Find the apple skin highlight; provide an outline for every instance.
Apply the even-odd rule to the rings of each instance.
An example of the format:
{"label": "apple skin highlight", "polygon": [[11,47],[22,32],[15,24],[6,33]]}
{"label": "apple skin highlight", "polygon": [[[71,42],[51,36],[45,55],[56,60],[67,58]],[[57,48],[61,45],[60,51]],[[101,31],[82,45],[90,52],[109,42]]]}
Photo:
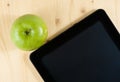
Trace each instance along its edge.
{"label": "apple skin highlight", "polygon": [[47,27],[44,21],[39,17],[31,14],[27,14],[25,15],[24,15],[16,19],[13,24],[11,30],[10,35],[13,42],[17,47],[23,50],[29,51],[37,49],[43,45],[46,41],[48,34],[48,32]]}

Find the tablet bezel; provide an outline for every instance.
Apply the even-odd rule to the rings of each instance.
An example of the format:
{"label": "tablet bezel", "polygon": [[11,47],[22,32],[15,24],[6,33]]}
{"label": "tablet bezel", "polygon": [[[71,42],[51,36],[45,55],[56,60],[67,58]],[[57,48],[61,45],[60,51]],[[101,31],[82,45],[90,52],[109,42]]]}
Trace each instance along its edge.
{"label": "tablet bezel", "polygon": [[[109,35],[120,51],[120,37],[119,33],[111,21],[107,15],[104,10],[100,9],[96,10],[95,12],[88,16],[84,19],[77,23],[72,26],[72,28],[70,28],[66,31],[61,34],[57,37],[52,40],[44,45],[45,46],[40,47],[39,49],[35,51],[30,55],[30,59],[33,64],[39,73],[42,77],[45,82],[54,82],[54,80],[50,75],[49,73],[44,66],[41,61],[42,57],[48,53],[49,53],[53,50],[55,50],[55,48],[61,46],[59,45],[63,44],[70,39],[76,35],[80,33],[88,28],[89,28],[89,26],[93,25],[96,21],[100,21],[103,24],[106,31]],[[79,28],[80,26],[82,28]],[[74,33],[72,32],[75,31]],[[79,24],[79,27],[78,26]]]}

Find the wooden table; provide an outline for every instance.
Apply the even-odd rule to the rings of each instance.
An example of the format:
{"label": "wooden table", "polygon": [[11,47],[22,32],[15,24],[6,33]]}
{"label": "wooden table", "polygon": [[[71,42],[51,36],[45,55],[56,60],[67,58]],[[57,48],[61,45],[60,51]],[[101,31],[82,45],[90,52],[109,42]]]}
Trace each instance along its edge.
{"label": "wooden table", "polygon": [[72,24],[76,19],[81,18],[86,14],[92,10],[96,9],[101,8],[105,9],[107,13],[110,17],[113,22],[119,31],[120,33],[120,0],[0,0],[0,82],[43,82],[42,78],[39,75],[31,63],[29,59],[29,56],[32,51],[30,52],[20,50],[17,48],[15,46],[12,42],[10,38],[10,33],[11,25],[16,18],[24,14],[28,14],[28,13],[37,15],[43,18],[45,21],[48,27],[49,34],[48,39],[49,40],[57,34],[62,30],[67,28],[69,27],[68,25]]}

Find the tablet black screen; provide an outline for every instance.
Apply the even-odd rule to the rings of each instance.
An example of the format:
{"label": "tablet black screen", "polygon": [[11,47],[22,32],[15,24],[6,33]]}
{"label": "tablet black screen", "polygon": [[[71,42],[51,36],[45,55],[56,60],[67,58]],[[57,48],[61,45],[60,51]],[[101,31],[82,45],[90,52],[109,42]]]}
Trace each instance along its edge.
{"label": "tablet black screen", "polygon": [[52,77],[54,78],[55,82],[115,82],[120,81],[120,51],[116,45],[112,40],[106,31],[103,24],[99,21],[95,21],[97,22],[95,23],[82,32],[77,35],[65,43],[58,47],[56,49],[42,57],[41,61],[44,66]]}

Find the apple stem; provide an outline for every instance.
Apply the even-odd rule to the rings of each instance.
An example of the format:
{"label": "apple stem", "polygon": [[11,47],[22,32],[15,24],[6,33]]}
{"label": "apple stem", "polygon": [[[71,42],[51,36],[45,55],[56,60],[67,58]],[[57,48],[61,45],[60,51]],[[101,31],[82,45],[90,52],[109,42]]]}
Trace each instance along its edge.
{"label": "apple stem", "polygon": [[31,29],[29,29],[25,31],[25,34],[28,35],[30,34]]}

